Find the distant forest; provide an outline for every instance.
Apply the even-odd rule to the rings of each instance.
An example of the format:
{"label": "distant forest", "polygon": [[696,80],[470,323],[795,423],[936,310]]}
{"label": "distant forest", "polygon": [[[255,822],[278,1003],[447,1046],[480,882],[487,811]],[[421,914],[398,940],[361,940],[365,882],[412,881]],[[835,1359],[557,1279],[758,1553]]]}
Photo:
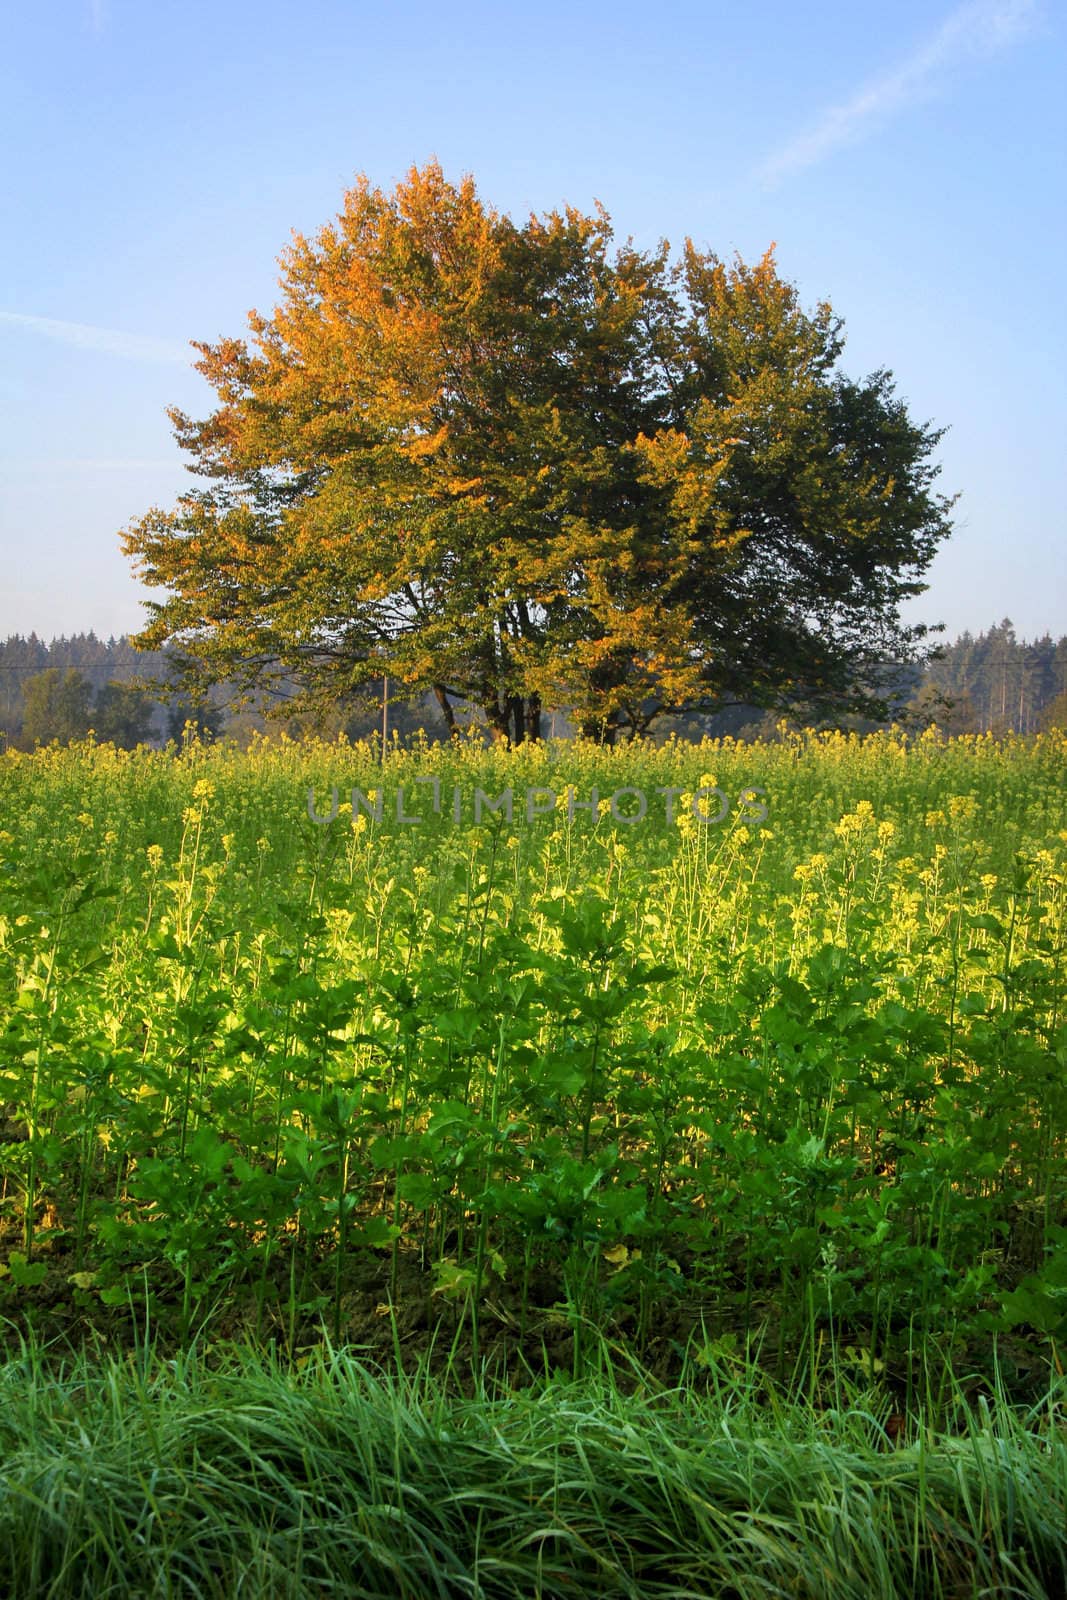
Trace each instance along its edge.
{"label": "distant forest", "polygon": [[[232,707],[226,685],[217,686],[205,703],[193,704],[165,688],[172,676],[167,654],[136,651],[125,637],[103,641],[90,632],[45,642],[35,635],[12,636],[0,643],[0,745],[23,749],[85,737],[91,727],[97,739],[126,747],[180,740],[191,723],[202,737],[231,736],[244,744],[254,732],[286,731],[294,737],[313,731],[359,739],[382,729],[382,681],[316,725],[285,715],[284,700],[268,718],[265,707]],[[926,667],[901,666],[893,701],[892,720],[918,730],[934,724],[947,733],[1028,733],[1067,725],[1067,637],[1019,640],[1008,619],[986,632],[964,635],[940,648]],[[736,706],[720,715],[665,718],[653,730],[658,738],[672,731],[684,737],[731,734],[737,737],[773,736],[784,713]],[[403,737],[423,727],[432,740],[445,736],[433,697],[414,701],[391,696],[385,720],[389,731]],[[546,732],[567,735],[573,731],[564,716],[547,719]],[[800,726],[807,720],[799,707],[788,720]],[[847,726],[873,727],[850,720]]]}

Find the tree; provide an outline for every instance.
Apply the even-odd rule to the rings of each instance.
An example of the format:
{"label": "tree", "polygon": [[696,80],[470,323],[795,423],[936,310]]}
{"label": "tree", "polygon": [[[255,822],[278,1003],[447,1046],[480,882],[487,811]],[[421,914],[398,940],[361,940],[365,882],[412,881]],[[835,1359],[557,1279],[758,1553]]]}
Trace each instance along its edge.
{"label": "tree", "polygon": [[808,316],[767,255],[754,267],[726,265],[688,245],[681,260],[612,243],[607,215],[557,211],[519,226],[483,205],[470,178],[453,187],[433,163],[385,194],[360,178],[335,222],[282,256],[281,299],[271,317],[250,313],[251,338],[195,346],[220,404],[201,422],[172,411],[177,437],[204,485],[130,523],[123,546],[148,584],[167,588],[136,644],[172,648],[190,685],[227,678],[241,693],[299,684],[302,704],[332,704],[387,674],[410,695],[432,690],[450,728],[459,702],[478,707],[498,737],[539,736],[542,704],[568,711],[587,733],[643,732],[657,714],[736,703],[869,712],[880,708],[881,662],[909,658],[927,630],[902,627],[898,615],[948,531],[948,501],[931,493],[938,432],[911,424],[886,372],[854,384],[836,372],[842,329],[826,304]]}
{"label": "tree", "polygon": [[23,686],[24,705],[22,731],[23,741],[30,746],[57,741],[67,743],[85,737],[90,726],[89,709],[92,692],[91,683],[73,666],[64,671],[57,667],[52,667],[30,677]]}
{"label": "tree", "polygon": [[1043,731],[1067,730],[1067,690],[1062,690],[1045,706],[1040,719],[1040,726]]}
{"label": "tree", "polygon": [[176,742],[181,742],[190,728],[194,737],[205,742],[213,742],[221,733],[224,721],[223,710],[204,701],[176,699],[168,707],[166,718],[166,730],[168,738]]}
{"label": "tree", "polygon": [[121,748],[132,749],[150,738],[154,707],[146,692],[136,685],[111,680],[98,691],[92,715],[94,730],[100,742],[110,742]]}
{"label": "tree", "polygon": [[935,726],[947,735],[960,735],[979,731],[977,715],[969,694],[946,692],[933,682],[926,681],[906,706],[902,719],[907,724],[920,729]]}

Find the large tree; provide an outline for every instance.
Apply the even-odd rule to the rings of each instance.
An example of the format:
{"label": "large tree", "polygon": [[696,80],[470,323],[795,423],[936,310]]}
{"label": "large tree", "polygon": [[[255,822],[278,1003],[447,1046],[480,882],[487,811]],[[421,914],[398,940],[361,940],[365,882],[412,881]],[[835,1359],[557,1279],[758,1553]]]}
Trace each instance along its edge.
{"label": "large tree", "polygon": [[386,194],[360,178],[335,222],[282,256],[281,300],[272,315],[249,314],[250,338],[195,346],[219,405],[204,421],[171,412],[178,439],[204,486],[130,524],[123,543],[148,583],[166,588],[138,642],[177,650],[192,684],[225,677],[241,690],[300,688],[305,699],[333,702],[386,673],[411,692],[432,690],[450,727],[458,705],[477,706],[500,737],[538,736],[542,703],[571,712],[587,732],[643,731],[658,712],[733,702],[869,712],[879,702],[879,664],[910,655],[925,630],[901,626],[898,602],[922,589],[922,576],[948,526],[948,501],[931,493],[937,432],[911,424],[885,372],[854,384],[837,372],[841,328],[827,305],[807,315],[768,255],[754,267],[728,266],[688,245],[682,258],[613,245],[608,217],[564,210],[518,224],[484,206],[470,178],[454,187],[432,163]]}

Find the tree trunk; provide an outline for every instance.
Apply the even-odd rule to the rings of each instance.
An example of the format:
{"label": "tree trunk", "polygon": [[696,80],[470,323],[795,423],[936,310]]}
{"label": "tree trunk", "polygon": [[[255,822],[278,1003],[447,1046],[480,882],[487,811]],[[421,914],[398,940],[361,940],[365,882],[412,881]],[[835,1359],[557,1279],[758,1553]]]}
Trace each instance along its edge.
{"label": "tree trunk", "polygon": [[483,704],[487,722],[494,742],[505,742],[512,748],[528,740],[538,741],[541,737],[542,712],[540,696],[535,694],[527,699],[520,695],[507,696],[497,700],[489,700]]}
{"label": "tree trunk", "polygon": [[499,699],[493,698],[483,705],[489,730],[494,742],[509,742],[511,729],[510,716],[510,702],[506,700],[502,703]]}
{"label": "tree trunk", "polygon": [[534,741],[540,741],[542,734],[542,708],[540,696],[536,693],[530,695],[526,703],[525,714],[525,732],[528,739]]}
{"label": "tree trunk", "polygon": [[456,724],[454,712],[449,699],[446,687],[441,684],[433,684],[433,691],[440,707],[447,727],[450,739],[458,738],[458,731]]}

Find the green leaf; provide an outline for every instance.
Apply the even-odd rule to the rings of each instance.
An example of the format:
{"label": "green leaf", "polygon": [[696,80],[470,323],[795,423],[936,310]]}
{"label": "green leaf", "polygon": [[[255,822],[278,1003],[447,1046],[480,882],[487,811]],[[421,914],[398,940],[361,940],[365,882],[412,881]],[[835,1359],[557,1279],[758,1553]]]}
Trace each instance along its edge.
{"label": "green leaf", "polygon": [[7,1264],[12,1282],[19,1288],[30,1288],[38,1286],[46,1279],[48,1270],[46,1262],[28,1263],[24,1254],[20,1252],[13,1252],[9,1255]]}

